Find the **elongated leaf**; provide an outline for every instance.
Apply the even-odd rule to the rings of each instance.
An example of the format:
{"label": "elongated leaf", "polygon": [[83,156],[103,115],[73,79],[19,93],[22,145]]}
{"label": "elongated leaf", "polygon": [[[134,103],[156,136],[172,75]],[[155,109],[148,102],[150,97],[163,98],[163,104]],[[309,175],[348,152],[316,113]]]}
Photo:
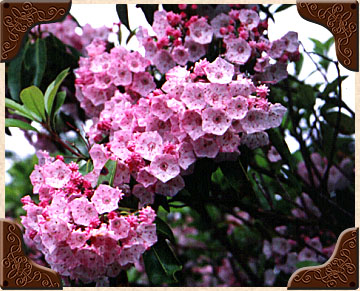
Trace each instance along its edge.
{"label": "elongated leaf", "polygon": [[120,20],[123,25],[130,31],[131,31],[129,24],[128,15],[128,13],[127,4],[117,4],[116,6],[116,10]]}
{"label": "elongated leaf", "polygon": [[168,224],[161,219],[162,218],[157,217],[155,221],[156,225],[156,229],[158,237],[159,236],[163,236],[168,239],[173,243],[175,243],[175,239],[172,231]]}
{"label": "elongated leaf", "polygon": [[[348,135],[356,133],[355,132],[355,120],[352,118],[342,113],[340,113],[341,119],[340,118],[339,131],[340,133]],[[328,122],[328,124],[335,128],[336,128],[338,117],[339,112],[330,112],[323,115],[324,119]]]}
{"label": "elongated leaf", "polygon": [[295,63],[295,67],[296,75],[299,75],[301,71],[303,65],[304,59],[303,55],[301,54],[300,53],[300,57],[298,61],[296,62]]}
{"label": "elongated leaf", "polygon": [[160,240],[149,250],[143,254],[144,263],[146,272],[150,281],[152,285],[161,285],[164,283],[173,283],[177,281],[177,280],[174,274],[182,269],[181,264],[175,255],[173,251],[165,240]]}
{"label": "elongated leaf", "polygon": [[40,86],[40,85],[45,71],[47,59],[46,44],[44,39],[38,39],[36,40],[35,45],[35,56],[34,54],[35,60],[35,74],[33,82],[34,85],[38,87]]}
{"label": "elongated leaf", "polygon": [[66,96],[66,91],[60,91],[62,92],[58,92],[55,99],[55,104],[53,108],[53,111],[50,118],[54,122],[57,112],[59,111],[65,100]]}
{"label": "elongated leaf", "polygon": [[45,93],[45,108],[47,113],[50,114],[52,110],[54,100],[57,93],[59,87],[68,74],[69,68],[63,70],[56,78],[48,87]]}
{"label": "elongated leaf", "polygon": [[29,124],[23,121],[15,119],[11,119],[7,118],[5,120],[5,127],[17,127],[26,130],[32,130],[37,132],[37,129],[32,126]]}
{"label": "elongated leaf", "polygon": [[43,94],[40,89],[35,86],[32,86],[22,90],[20,94],[20,97],[25,107],[37,116],[44,121],[45,121],[46,117],[45,118],[44,98]]}
{"label": "elongated leaf", "polygon": [[33,116],[32,117],[31,111],[26,108],[22,105],[19,104],[12,100],[8,98],[5,98],[5,107],[9,108],[14,110],[14,113],[25,117],[32,120],[37,121],[41,121],[38,119]]}
{"label": "elongated leaf", "polygon": [[20,51],[17,57],[10,62],[7,77],[8,75],[8,80],[7,84],[10,92],[11,98],[16,101],[20,101],[19,95],[21,88],[21,72],[23,61],[24,56],[25,48],[21,50]]}
{"label": "elongated leaf", "polygon": [[292,4],[282,4],[284,5],[280,5],[275,11],[275,13],[280,12],[289,8],[294,5]]}
{"label": "elongated leaf", "polygon": [[144,14],[147,21],[150,25],[152,25],[154,20],[154,14],[155,12],[158,8],[158,4],[138,4],[135,6],[141,8]]}
{"label": "elongated leaf", "polygon": [[312,261],[301,261],[297,263],[296,264],[296,268],[299,268],[297,269],[305,267],[314,266],[320,265],[320,263]]}
{"label": "elongated leaf", "polygon": [[[337,94],[338,84],[338,78],[335,79],[335,80],[326,86],[321,96],[326,97],[332,92],[336,92]],[[343,81],[349,76],[341,76],[341,81]]]}

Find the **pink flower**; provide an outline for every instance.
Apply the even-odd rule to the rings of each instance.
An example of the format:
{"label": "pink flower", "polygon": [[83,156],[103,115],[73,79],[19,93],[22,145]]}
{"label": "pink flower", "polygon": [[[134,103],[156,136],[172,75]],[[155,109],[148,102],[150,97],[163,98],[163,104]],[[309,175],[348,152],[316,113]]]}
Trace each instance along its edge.
{"label": "pink flower", "polygon": [[157,194],[161,194],[167,196],[175,196],[179,191],[185,187],[185,183],[183,179],[180,175],[179,175],[174,178],[170,180],[165,183],[163,183],[160,181],[157,182],[155,186],[155,191]]}
{"label": "pink flower", "polygon": [[210,21],[210,23],[215,35],[217,38],[221,38],[225,36],[220,32],[221,28],[227,27],[228,26],[231,19],[228,15],[224,13],[220,13]]}
{"label": "pink flower", "polygon": [[156,88],[156,84],[155,84],[151,75],[147,72],[142,72],[138,73],[135,73],[133,79],[132,86],[131,84],[131,89],[143,96],[147,96],[150,92]]}
{"label": "pink flower", "polygon": [[154,131],[151,131],[147,132],[139,133],[139,134],[136,138],[137,142],[135,146],[135,148],[136,152],[140,154],[143,158],[147,160],[152,161],[156,155],[160,154],[162,149],[162,139],[158,132]]}
{"label": "pink flower", "polygon": [[257,132],[255,133],[242,135],[241,143],[246,145],[248,148],[253,149],[264,146],[269,144],[269,138],[266,132]]}
{"label": "pink flower", "polygon": [[181,65],[184,66],[186,65],[189,59],[189,54],[188,49],[181,45],[174,48],[172,54],[173,59],[176,63]]}
{"label": "pink flower", "polygon": [[257,27],[260,21],[260,18],[258,13],[252,10],[246,9],[241,9],[239,13],[239,18],[242,24],[249,30],[251,30]]}
{"label": "pink flower", "polygon": [[160,73],[164,74],[168,72],[171,68],[175,67],[176,63],[173,58],[172,56],[167,50],[161,49],[156,54],[153,59],[153,62],[154,64],[160,72]]}
{"label": "pink flower", "polygon": [[207,44],[211,42],[212,40],[213,35],[213,31],[212,27],[208,24],[206,19],[202,18],[190,24],[189,28],[190,34],[190,38],[196,42],[200,44]]}
{"label": "pink flower", "polygon": [[147,66],[148,67],[150,65],[150,61],[146,59],[138,52],[133,52],[131,53],[130,53],[125,56],[125,60],[127,64],[127,66],[130,71],[135,73],[144,72]]}
{"label": "pink flower", "polygon": [[206,103],[204,99],[205,92],[204,91],[204,85],[200,83],[187,83],[181,96],[181,100],[186,104],[187,108],[192,109],[190,110],[203,109],[206,105]]}
{"label": "pink flower", "polygon": [[95,144],[91,149],[89,152],[91,158],[93,162],[94,168],[96,170],[101,170],[105,165],[108,159],[108,155],[106,150],[104,146],[103,145]]}
{"label": "pink flower", "polygon": [[202,137],[192,142],[194,150],[195,153],[197,157],[202,157],[215,158],[217,155],[219,151],[219,146],[213,141],[215,140],[208,138]]}
{"label": "pink flower", "polygon": [[233,98],[229,100],[226,106],[226,109],[225,109],[227,116],[228,116],[233,119],[243,119],[246,115],[248,111],[248,107],[247,98],[239,96],[240,97]]}
{"label": "pink flower", "polygon": [[96,209],[99,214],[102,214],[106,212],[110,212],[117,209],[119,200],[122,198],[123,194],[120,190],[111,187],[106,185],[100,184],[102,185],[99,185],[91,199]]}
{"label": "pink flower", "polygon": [[217,57],[215,61],[207,65],[204,70],[205,70],[208,79],[211,83],[224,84],[230,83],[233,77],[234,73],[234,66],[226,61],[220,57]]}
{"label": "pink flower", "polygon": [[180,174],[180,168],[177,162],[177,160],[174,156],[167,154],[163,154],[165,155],[159,155],[155,156],[155,157],[151,163],[149,169],[150,173],[164,183],[165,183]]}
{"label": "pink flower", "polygon": [[45,179],[45,183],[50,186],[56,188],[62,188],[70,179],[72,171],[67,167],[65,163],[60,160],[56,160],[56,161],[50,164],[45,164],[43,167],[42,172]]}
{"label": "pink flower", "polygon": [[225,40],[226,46],[226,51],[225,55],[226,59],[233,63],[239,64],[241,65],[246,63],[249,59],[251,55],[252,51],[251,47],[249,46],[248,42],[241,38],[237,38],[235,39],[231,38]]}
{"label": "pink flower", "polygon": [[112,219],[109,219],[109,229],[113,232],[113,236],[116,240],[123,239],[127,238],[130,230],[130,225],[124,217],[116,217]]}
{"label": "pink flower", "polygon": [[82,197],[75,199],[69,203],[69,206],[75,223],[86,226],[90,225],[91,221],[99,219],[98,218],[98,213],[93,203],[89,202],[86,198]]}
{"label": "pink flower", "polygon": [[189,54],[189,61],[194,62],[198,61],[198,60],[206,54],[206,51],[205,46],[190,39],[186,39],[184,45],[186,49],[187,47]]}
{"label": "pink flower", "polygon": [[231,124],[231,120],[226,114],[223,110],[219,109],[211,108],[206,108],[202,113],[202,128],[204,132],[211,133],[217,135],[221,135],[225,133],[230,126]]}
{"label": "pink flower", "polygon": [[180,122],[181,128],[194,140],[195,140],[204,135],[205,133],[202,129],[202,117],[200,114],[193,110],[187,110],[182,116]]}

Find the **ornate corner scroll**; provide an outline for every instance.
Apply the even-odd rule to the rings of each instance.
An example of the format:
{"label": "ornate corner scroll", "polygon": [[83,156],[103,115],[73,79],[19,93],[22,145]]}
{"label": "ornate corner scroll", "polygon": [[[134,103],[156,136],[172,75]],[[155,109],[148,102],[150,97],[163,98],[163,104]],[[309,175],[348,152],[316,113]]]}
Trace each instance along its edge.
{"label": "ornate corner scroll", "polygon": [[19,289],[23,288],[30,289],[62,289],[61,279],[58,273],[48,268],[39,265],[35,263],[24,254],[23,246],[22,233],[18,225],[11,221],[6,219],[0,219],[0,287],[3,289]]}
{"label": "ornate corner scroll", "polygon": [[69,11],[71,6],[71,0],[56,0],[51,2],[37,1],[24,1],[6,0],[1,2],[0,7],[0,56],[0,62],[9,61],[15,57],[21,48],[25,34],[34,26],[38,24],[60,21],[64,18]]}
{"label": "ornate corner scroll", "polygon": [[357,289],[359,284],[358,279],[359,273],[358,266],[359,262],[358,243],[358,228],[349,228],[341,233],[338,239],[334,252],[328,261],[324,264],[318,266],[301,268],[294,273],[293,273],[288,282],[288,289],[312,289],[316,288],[327,289],[348,289],[353,290]]}
{"label": "ornate corner scroll", "polygon": [[309,21],[323,26],[329,30],[333,34],[335,41],[336,54],[339,61],[343,66],[352,71],[359,71],[359,49],[358,45],[359,35],[359,28],[358,30],[359,23],[358,19],[359,11],[359,3],[355,0],[350,0],[321,2],[310,1],[312,2],[297,0],[297,10],[301,17]]}

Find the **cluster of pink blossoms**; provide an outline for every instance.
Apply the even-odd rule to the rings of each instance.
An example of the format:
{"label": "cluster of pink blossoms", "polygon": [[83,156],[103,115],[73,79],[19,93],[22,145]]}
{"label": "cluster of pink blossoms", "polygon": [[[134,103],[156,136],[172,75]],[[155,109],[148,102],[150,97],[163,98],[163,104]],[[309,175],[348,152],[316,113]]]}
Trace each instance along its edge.
{"label": "cluster of pink blossoms", "polygon": [[[40,28],[43,37],[47,37],[50,33],[55,36],[65,44],[73,47],[82,52],[84,52],[85,47],[90,44],[93,39],[98,39],[102,40],[107,41],[112,29],[105,26],[98,28],[94,28],[87,24],[81,27],[79,34],[75,29],[80,28],[77,23],[69,14],[64,21],[60,22],[51,23],[45,24],[41,24]],[[37,33],[39,28],[37,26],[32,29],[32,32]]]}
{"label": "cluster of pink blossoms", "polygon": [[[353,174],[351,171],[353,171],[351,159],[345,157],[338,166],[334,165],[330,167],[329,171],[329,175],[327,183],[328,191],[331,192],[338,190],[343,190],[348,186],[350,182],[347,177],[342,173],[347,172],[351,172],[348,174]],[[320,187],[320,181],[324,176],[326,172],[328,163],[327,158],[323,157],[318,153],[312,153],[310,158],[319,175],[317,175],[314,169],[312,169],[312,177],[315,187]],[[298,164],[298,173],[307,184],[311,187],[311,182],[308,171],[304,160]]]}
{"label": "cluster of pink blossoms", "polygon": [[61,275],[74,280],[80,280],[84,283],[101,282],[108,277],[116,277],[120,271],[137,262],[142,254],[157,241],[156,228],[154,221],[156,215],[153,209],[149,206],[132,213],[121,211],[120,204],[125,194],[116,187],[101,184],[96,187],[91,185],[87,178],[80,174],[76,163],[65,164],[61,156],[56,159],[52,158],[45,152],[37,152],[39,161],[30,177],[33,187],[34,194],[39,194],[39,204],[34,203],[30,196],[26,196],[21,200],[28,215],[22,217],[22,224],[26,227],[25,240],[32,243],[39,250],[43,253],[48,264]]}
{"label": "cluster of pink blossoms", "polygon": [[257,90],[252,81],[239,73],[235,73],[234,65],[219,57],[211,63],[203,59],[190,70],[178,66],[167,72],[165,82],[160,90],[155,90],[146,96],[138,99],[136,103],[130,94],[116,91],[115,96],[104,104],[104,109],[88,134],[91,140],[96,143],[108,139],[105,145],[95,144],[90,152],[93,162],[100,165],[95,167],[93,174],[97,175],[108,158],[117,159],[118,167],[116,174],[118,178],[117,183],[129,183],[131,175],[138,183],[132,190],[133,194],[140,199],[141,205],[153,202],[154,193],[172,196],[184,187],[183,175],[191,172],[193,163],[200,158],[228,158],[228,154],[237,156],[239,152],[238,147],[242,142],[252,148],[269,143],[265,129],[278,127],[286,110],[282,105],[269,103],[266,98],[250,95]]}
{"label": "cluster of pink blossoms", "polygon": [[252,69],[255,71],[254,79],[275,83],[287,77],[287,62],[297,60],[299,56],[297,34],[291,31],[279,40],[271,42],[264,36],[264,32],[267,28],[267,21],[261,21],[259,14],[255,5],[250,9],[243,5],[224,6],[216,14],[212,19],[188,14],[184,11],[178,14],[171,11],[167,12],[164,10],[155,12],[152,28],[156,36],[150,36],[147,30],[141,26],[136,36],[145,49],[145,56],[163,74],[177,65],[183,66],[190,62],[195,62],[205,55],[210,44],[217,39],[222,40],[222,44],[225,49],[224,58],[237,66],[248,65],[256,58]]}
{"label": "cluster of pink blossoms", "polygon": [[80,57],[79,69],[76,70],[76,98],[80,101],[80,105],[90,117],[97,117],[104,108],[104,103],[112,98],[118,90],[117,87],[121,86],[125,88],[126,92],[135,98],[142,96],[146,96],[156,88],[156,85],[151,74],[146,69],[150,66],[150,61],[143,57],[137,52],[130,52],[123,47],[119,46],[112,48],[109,54],[105,51],[106,43],[96,38],[86,49],[88,53],[88,58]]}

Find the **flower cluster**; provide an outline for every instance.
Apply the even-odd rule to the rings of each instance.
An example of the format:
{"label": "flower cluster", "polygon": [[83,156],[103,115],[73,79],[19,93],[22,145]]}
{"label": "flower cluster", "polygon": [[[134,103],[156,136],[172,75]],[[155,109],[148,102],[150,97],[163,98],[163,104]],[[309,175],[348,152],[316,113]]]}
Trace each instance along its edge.
{"label": "flower cluster", "polygon": [[[292,274],[297,268],[297,262],[310,261],[316,263],[324,263],[327,257],[330,257],[334,250],[335,244],[325,247],[318,236],[310,238],[309,236],[302,235],[300,240],[304,246],[299,248],[299,243],[291,239],[287,239],[283,237],[274,237],[271,242],[265,240],[263,244],[263,252],[267,260],[268,259],[273,258],[275,263],[274,269],[267,269],[264,274],[265,286],[272,286],[274,283],[278,274],[283,271],[286,274]],[[280,226],[275,229],[285,235],[287,231],[287,226]],[[295,251],[300,248],[299,252]]]}
{"label": "flower cluster", "polygon": [[106,43],[96,38],[90,45],[86,47],[88,54],[88,58],[80,57],[79,69],[76,70],[77,77],[75,86],[76,88],[76,98],[80,101],[80,105],[90,117],[97,117],[104,108],[104,103],[112,98],[117,90],[117,87],[121,86],[125,88],[128,93],[135,98],[142,96],[146,96],[157,87],[151,74],[146,69],[150,66],[150,61],[143,57],[137,52],[129,52],[124,47],[118,46],[111,49],[110,53],[105,51]]}
{"label": "flower cluster", "polygon": [[36,204],[28,195],[22,198],[23,207],[28,214],[22,217],[22,224],[26,227],[25,235],[26,241],[32,241],[37,249],[43,253],[48,264],[61,275],[87,283],[95,281],[100,281],[105,277],[116,277],[121,270],[138,261],[143,252],[153,245],[157,241],[156,228],[154,221],[156,214],[149,206],[132,213],[122,211],[119,207],[124,194],[120,189],[103,184],[93,187],[86,177],[80,174],[76,163],[65,164],[61,156],[56,159],[52,158],[45,152],[38,152],[39,163],[30,177],[33,187],[34,193],[39,195],[40,202]]}
{"label": "flower cluster", "polygon": [[80,28],[77,23],[71,15],[68,15],[63,22],[59,22],[43,24],[39,27],[34,27],[32,30],[33,33],[37,33],[39,28],[43,37],[45,37],[52,33],[55,36],[65,44],[73,47],[82,52],[84,52],[85,47],[90,44],[93,39],[99,39],[105,41],[107,41],[112,29],[105,26],[98,28],[94,28],[87,24]]}
{"label": "flower cluster", "polygon": [[[328,191],[331,192],[344,189],[349,185],[350,181],[343,173],[347,172],[348,170],[353,171],[351,160],[348,158],[344,158],[338,166],[332,165],[329,170],[329,174],[327,183]],[[319,187],[321,183],[321,179],[323,179],[328,167],[328,162],[326,158],[321,156],[319,153],[312,153],[310,159],[316,169],[311,169],[312,174],[311,174],[313,182],[315,187]],[[308,171],[306,167],[306,163],[303,161],[298,164],[298,173],[307,185],[311,186],[311,180]]]}
{"label": "flower cluster", "polygon": [[[220,57],[210,64],[206,59],[199,62],[190,70],[178,66],[167,72],[165,82],[160,90],[155,90],[135,103],[130,94],[117,91],[112,99],[106,102],[98,120],[88,133],[93,142],[109,141],[104,145],[96,145],[92,148],[99,153],[104,162],[109,156],[118,159],[118,173],[122,178],[120,183],[129,183],[131,174],[138,183],[134,186],[133,194],[139,198],[142,204],[151,203],[155,193],[172,196],[184,187],[184,182],[181,176],[192,171],[190,166],[199,158],[223,158],[230,154],[238,155],[241,142],[253,148],[267,144],[268,140],[265,130],[279,125],[286,110],[282,105],[269,103],[266,98],[250,95],[256,91],[255,85],[241,74],[236,74],[232,64]],[[95,167],[99,174],[100,167]],[[98,163],[95,156],[94,164]]]}

